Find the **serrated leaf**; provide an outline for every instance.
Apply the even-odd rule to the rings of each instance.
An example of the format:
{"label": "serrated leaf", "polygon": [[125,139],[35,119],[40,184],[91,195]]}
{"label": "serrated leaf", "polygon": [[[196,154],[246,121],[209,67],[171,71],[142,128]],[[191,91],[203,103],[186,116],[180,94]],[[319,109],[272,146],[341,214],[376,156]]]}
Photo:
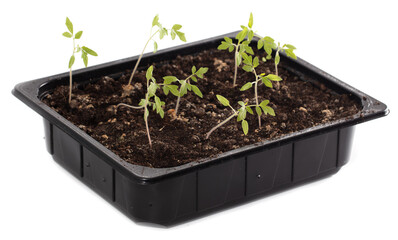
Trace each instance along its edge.
{"label": "serrated leaf", "polygon": [[251,114],[254,114],[252,109],[250,109],[252,108],[248,106],[244,107],[247,109],[245,110]]}
{"label": "serrated leaf", "polygon": [[191,79],[195,82],[197,82],[198,81],[196,77],[194,76],[192,76]]}
{"label": "serrated leaf", "polygon": [[68,68],[70,69],[73,65],[75,61],[75,57],[73,54],[70,58]]}
{"label": "serrated leaf", "polygon": [[83,51],[84,51],[89,54],[93,56],[98,56],[98,54],[93,50],[87,47],[84,46],[82,47]]}
{"label": "serrated leaf", "polygon": [[248,24],[249,28],[252,28],[253,24],[253,15],[254,14],[250,13],[249,21]]}
{"label": "serrated leaf", "polygon": [[246,27],[236,35],[236,39],[240,42],[242,42],[246,36],[247,34],[248,29]]}
{"label": "serrated leaf", "polygon": [[248,65],[251,66],[252,66],[252,60],[253,62],[252,56],[250,56],[246,54],[243,54],[242,52],[242,56],[244,60],[243,59],[243,63]]}
{"label": "serrated leaf", "polygon": [[62,35],[65,37],[70,38],[72,38],[72,34],[68,32],[64,32]]}
{"label": "serrated leaf", "polygon": [[263,111],[268,113],[269,115],[274,116],[275,116],[275,112],[274,111],[271,107],[267,106],[265,106],[264,108],[263,106]]}
{"label": "serrated leaf", "polygon": [[267,36],[263,38],[264,40],[265,41],[269,43],[273,43],[274,41],[274,39],[268,36]]}
{"label": "serrated leaf", "polygon": [[251,41],[252,40],[254,36],[254,32],[251,30],[249,30],[248,35],[248,41]]}
{"label": "serrated leaf", "polygon": [[192,85],[191,84],[187,82],[186,85],[187,85],[187,89],[188,91],[192,91]]}
{"label": "serrated leaf", "polygon": [[228,37],[224,37],[225,41],[228,43],[232,44],[232,39]]}
{"label": "serrated leaf", "polygon": [[246,110],[243,106],[243,108],[240,108],[238,114],[237,120],[238,122],[245,119],[246,117]]}
{"label": "serrated leaf", "polygon": [[276,75],[272,74],[269,74],[265,77],[272,81],[281,81],[282,79],[282,78]]}
{"label": "serrated leaf", "polygon": [[177,30],[181,29],[183,27],[179,24],[174,24],[172,28],[172,29]]}
{"label": "serrated leaf", "polygon": [[[247,83],[241,87],[240,91],[244,91],[250,89],[252,86],[252,82],[249,82]],[[244,68],[246,66],[245,64]]]}
{"label": "serrated leaf", "polygon": [[174,96],[178,97],[179,95],[178,86],[176,85],[169,85],[168,87],[170,91]]}
{"label": "serrated leaf", "polygon": [[235,47],[232,45],[230,45],[228,49],[229,52],[232,52],[233,51]]}
{"label": "serrated leaf", "polygon": [[259,106],[255,106],[256,111],[257,115],[261,116],[262,112],[260,107]]}
{"label": "serrated leaf", "polygon": [[164,110],[161,108],[160,107],[159,114],[161,117],[162,118],[164,118]]}
{"label": "serrated leaf", "polygon": [[286,49],[285,52],[288,57],[295,59],[297,59],[297,57],[294,53],[292,49]]}
{"label": "serrated leaf", "polygon": [[157,14],[154,18],[152,22],[152,27],[153,27],[159,24],[158,20],[159,22],[159,15]]}
{"label": "serrated leaf", "polygon": [[231,48],[230,44],[229,44],[226,42],[222,41],[221,44],[216,48],[219,50],[225,50],[229,48],[230,46]]}
{"label": "serrated leaf", "polygon": [[161,102],[159,97],[155,96],[155,102],[157,113],[159,113],[162,108],[161,107]]}
{"label": "serrated leaf", "polygon": [[169,87],[166,85],[164,85],[162,89],[163,89],[164,94],[167,96],[169,92]]}
{"label": "serrated leaf", "polygon": [[203,74],[205,74],[208,70],[208,68],[206,67],[201,67],[196,73],[196,74],[199,78],[203,78]]}
{"label": "serrated leaf", "polygon": [[88,58],[87,53],[84,52],[83,51],[81,56],[83,60],[85,67],[89,66],[88,65]]}
{"label": "serrated leaf", "polygon": [[154,51],[152,52],[156,53],[158,49],[158,45],[156,41],[154,41]]}
{"label": "serrated leaf", "polygon": [[156,94],[157,86],[157,85],[151,82],[148,88],[148,92],[149,96],[152,96]]}
{"label": "serrated leaf", "polygon": [[285,44],[286,47],[290,49],[294,50],[297,48],[293,46],[294,45],[289,44]]}
{"label": "serrated leaf", "polygon": [[191,85],[192,89],[193,92],[198,96],[202,98],[203,98],[203,94],[202,93],[198,87],[194,85]]}
{"label": "serrated leaf", "polygon": [[237,103],[243,107],[245,106],[245,103],[242,101],[237,101],[239,102]]}
{"label": "serrated leaf", "polygon": [[176,31],[177,36],[178,36],[181,41],[186,42],[185,34],[179,31]]}
{"label": "serrated leaf", "polygon": [[196,67],[194,65],[191,70],[193,75],[194,74],[196,73]]}
{"label": "serrated leaf", "polygon": [[244,48],[246,52],[252,55],[254,55],[254,52],[250,46],[246,45],[245,46]]}
{"label": "serrated leaf", "polygon": [[253,67],[255,68],[259,65],[259,61],[258,57],[255,57],[253,60]]}
{"label": "serrated leaf", "polygon": [[257,48],[260,49],[264,46],[264,43],[262,39],[258,40],[257,44]]}
{"label": "serrated leaf", "polygon": [[252,72],[253,71],[253,67],[252,67],[248,65],[245,65],[241,68],[247,72]]}
{"label": "serrated leaf", "polygon": [[70,21],[68,17],[66,17],[66,22],[65,23],[68,29],[73,36],[73,25],[71,21]]}
{"label": "serrated leaf", "polygon": [[262,81],[266,87],[272,88],[273,86],[271,81],[266,77],[262,77],[262,79],[261,77]]}
{"label": "serrated leaf", "polygon": [[138,105],[140,106],[144,106],[145,104],[145,99],[141,99]]}
{"label": "serrated leaf", "polygon": [[228,100],[224,97],[220,95],[216,95],[217,98],[220,103],[225,106],[230,106],[230,104]]}
{"label": "serrated leaf", "polygon": [[248,134],[249,126],[247,121],[245,120],[243,120],[242,123],[242,128],[245,135],[247,135]]}
{"label": "serrated leaf", "polygon": [[146,79],[149,80],[152,78],[153,69],[153,65],[152,65],[147,69],[146,74]]}
{"label": "serrated leaf", "polygon": [[259,106],[264,107],[268,105],[269,101],[270,100],[263,100],[259,105]]}
{"label": "serrated leaf", "polygon": [[174,30],[173,29],[170,33],[172,40],[174,40],[176,36],[176,34]]}
{"label": "serrated leaf", "polygon": [[83,31],[80,31],[75,34],[75,39],[80,39],[82,35]]}
{"label": "serrated leaf", "polygon": [[168,84],[167,85],[172,83],[173,82],[178,81],[177,77],[173,76],[165,76],[164,78],[163,76],[164,82],[164,84]]}

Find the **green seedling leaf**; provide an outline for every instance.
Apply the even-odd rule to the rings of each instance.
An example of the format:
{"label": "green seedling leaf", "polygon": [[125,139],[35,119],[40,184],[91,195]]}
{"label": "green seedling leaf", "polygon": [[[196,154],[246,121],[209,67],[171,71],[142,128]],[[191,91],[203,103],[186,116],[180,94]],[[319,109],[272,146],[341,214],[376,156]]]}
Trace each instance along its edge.
{"label": "green seedling leaf", "polygon": [[98,54],[93,50],[87,47],[83,46],[82,49],[84,51],[89,54],[93,56],[98,56]]}
{"label": "green seedling leaf", "polygon": [[158,45],[156,41],[154,41],[154,51],[152,52],[156,53],[158,49]]}
{"label": "green seedling leaf", "polygon": [[217,98],[220,103],[225,106],[230,106],[230,104],[228,100],[224,97],[220,95],[216,95]]}
{"label": "green seedling leaf", "polygon": [[297,48],[293,46],[294,45],[289,44],[285,44],[286,47],[290,49],[294,50]]}
{"label": "green seedling leaf", "polygon": [[221,44],[216,48],[219,50],[225,50],[231,47],[233,47],[233,46],[226,42],[222,41]]}
{"label": "green seedling leaf", "polygon": [[69,69],[72,68],[73,65],[75,61],[75,57],[73,54],[70,58],[68,67]]}
{"label": "green seedling leaf", "polygon": [[196,72],[196,76],[200,77],[198,78],[203,78],[203,74],[205,74],[208,70],[208,68],[206,67],[202,67]]}
{"label": "green seedling leaf", "polygon": [[247,135],[248,134],[249,126],[247,121],[245,120],[243,120],[242,123],[242,128],[245,135]]}
{"label": "green seedling leaf", "polygon": [[166,76],[162,78],[164,79],[164,83],[165,84],[167,85],[177,81],[179,80],[174,76]]}
{"label": "green seedling leaf", "polygon": [[262,112],[260,107],[259,106],[255,106],[256,111],[257,115],[261,116]]}
{"label": "green seedling leaf", "polygon": [[157,14],[154,18],[152,22],[152,27],[153,27],[159,24],[159,15]]}
{"label": "green seedling leaf", "polygon": [[71,21],[70,21],[68,17],[66,17],[66,23],[65,23],[70,33],[73,35],[73,25]]}
{"label": "green seedling leaf", "polygon": [[177,36],[178,36],[181,41],[186,42],[185,34],[179,31],[176,31]]}
{"label": "green seedling leaf", "polygon": [[238,122],[244,120],[246,117],[246,111],[245,107],[243,107],[239,109],[238,114],[237,120]]}
{"label": "green seedling leaf", "polygon": [[258,57],[255,57],[253,60],[253,67],[255,68],[259,65],[259,61]]}
{"label": "green seedling leaf", "polygon": [[195,82],[197,82],[198,81],[196,77],[194,76],[192,76],[191,79]]}
{"label": "green seedling leaf", "polygon": [[191,70],[193,75],[194,74],[196,73],[196,67],[194,65]]}
{"label": "green seedling leaf", "polygon": [[261,77],[261,79],[265,86],[271,88],[273,87],[272,82],[266,77]]}
{"label": "green seedling leaf", "polygon": [[187,81],[183,81],[182,85],[181,83],[180,92],[180,97],[185,96],[183,95],[187,94],[188,86],[186,82]]}
{"label": "green seedling leaf", "polygon": [[253,115],[254,114],[252,109],[250,109],[252,108],[248,106],[244,107],[246,108],[246,111]]}
{"label": "green seedling leaf", "polygon": [[64,32],[62,35],[65,37],[70,38],[72,38],[72,34],[68,32]]}
{"label": "green seedling leaf", "polygon": [[234,43],[233,42],[232,39],[228,37],[224,37],[225,41],[230,44]]}
{"label": "green seedling leaf", "polygon": [[148,88],[148,92],[149,96],[154,96],[156,94],[157,86],[155,83],[151,82]]}
{"label": "green seedling leaf", "polygon": [[168,87],[170,91],[174,96],[178,97],[179,95],[178,86],[176,85],[169,85]]}
{"label": "green seedling leaf", "polygon": [[293,49],[285,49],[285,52],[288,57],[295,59],[297,59],[297,56],[294,54]]}
{"label": "green seedling leaf", "polygon": [[254,14],[250,13],[249,21],[248,24],[249,28],[252,28],[253,24],[253,15]]}
{"label": "green seedling leaf", "polygon": [[252,72],[253,71],[253,67],[252,67],[248,65],[245,65],[241,68],[247,72]]}
{"label": "green seedling leaf", "polygon": [[258,105],[261,105],[259,106],[263,108],[268,105],[269,101],[270,100],[264,100]]}
{"label": "green seedling leaf", "polygon": [[275,64],[278,65],[280,61],[280,57],[278,52],[275,57]]}
{"label": "green seedling leaf", "polygon": [[274,111],[271,107],[267,106],[266,106],[262,108],[265,113],[267,113],[272,116],[275,116],[275,112]]}
{"label": "green seedling leaf", "polygon": [[198,87],[194,85],[191,85],[192,89],[193,92],[198,96],[202,98],[203,98],[203,94],[202,93]]}
{"label": "green seedling leaf", "polygon": [[282,79],[282,78],[276,75],[272,74],[269,74],[265,77],[272,81],[281,81]]}
{"label": "green seedling leaf", "polygon": [[152,65],[147,69],[146,74],[146,79],[149,81],[152,77],[153,69],[153,65]]}
{"label": "green seedling leaf", "polygon": [[80,39],[82,35],[83,31],[80,31],[75,34],[75,39]]}
{"label": "green seedling leaf", "polygon": [[81,54],[85,67],[89,66],[88,65],[88,58],[87,53],[82,51],[82,56]]}
{"label": "green seedling leaf", "polygon": [[247,83],[241,87],[240,91],[244,91],[250,89],[252,86],[252,82],[249,82]]}
{"label": "green seedling leaf", "polygon": [[174,24],[172,28],[172,29],[176,31],[182,28],[182,25],[178,24]]}

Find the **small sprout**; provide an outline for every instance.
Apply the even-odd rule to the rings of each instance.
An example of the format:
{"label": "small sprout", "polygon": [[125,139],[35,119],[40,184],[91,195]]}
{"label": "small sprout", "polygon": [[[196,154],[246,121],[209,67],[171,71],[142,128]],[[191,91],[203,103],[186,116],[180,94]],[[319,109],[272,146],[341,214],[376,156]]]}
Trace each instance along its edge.
{"label": "small sprout", "polygon": [[147,89],[147,91],[145,95],[145,98],[140,101],[138,105],[140,106],[132,106],[127,104],[121,103],[120,103],[115,107],[117,108],[121,106],[124,106],[129,107],[135,109],[144,109],[144,121],[146,126],[146,130],[150,147],[151,149],[152,147],[152,143],[149,130],[148,121],[149,112],[148,108],[152,106],[152,110],[157,112],[155,113],[159,114],[162,118],[164,117],[164,113],[163,106],[165,106],[165,102],[160,100],[160,98],[156,95],[156,91],[160,88],[160,86],[156,81],[152,74],[153,72],[153,68],[152,64],[147,70],[146,73],[147,85],[146,83]]}
{"label": "small sprout", "polygon": [[[233,112],[233,114],[231,115],[223,121],[221,122],[210,130],[206,135],[206,139],[210,138],[209,137],[215,130],[223,125],[232,119],[232,118],[237,117],[237,121],[242,123],[241,124],[242,128],[244,134],[247,135],[249,130],[249,125],[246,119],[247,113],[252,114],[254,114],[252,108],[252,107],[256,107],[257,109],[257,105],[248,105],[248,103],[244,103],[243,101],[239,101],[240,109],[236,110],[231,106],[229,100],[224,97],[220,95],[216,95],[217,98],[220,103],[225,106],[230,108]],[[263,105],[265,109],[273,109],[266,105],[270,101],[266,100],[261,103],[261,108]]]}
{"label": "small sprout", "polygon": [[83,31],[78,31],[77,33],[73,34],[74,32],[73,25],[67,16],[65,25],[66,24],[68,31],[63,33],[62,35],[67,38],[71,38],[73,41],[73,52],[68,64],[70,81],[69,82],[69,94],[68,101],[69,105],[71,103],[72,87],[72,67],[75,61],[75,53],[81,52],[81,57],[83,61],[86,68],[88,64],[88,55],[97,56],[99,55],[93,50],[85,46],[80,47],[79,45],[75,46],[75,41],[76,39],[80,39],[83,33]]}
{"label": "small sprout", "polygon": [[[192,91],[198,96],[202,98],[203,96],[202,92],[200,90],[197,86],[190,82],[190,80],[197,82],[198,78],[202,79],[204,74],[209,70],[205,67],[201,67],[198,71],[195,66],[193,66],[192,69],[192,74],[189,76],[184,80],[179,80],[177,77],[173,76],[167,76],[163,77],[164,81],[163,86],[163,91],[167,96],[170,91],[173,95],[178,96],[174,113],[176,117],[178,114],[179,105],[181,97],[183,97],[186,93],[187,95],[187,91]],[[176,82],[180,84],[179,90],[177,85],[175,85],[171,84]]]}
{"label": "small sprout", "polygon": [[234,75],[233,84],[234,88],[236,85],[237,73],[237,69],[239,65],[240,65],[242,61],[242,57],[247,56],[247,53],[252,55],[254,54],[253,50],[249,45],[254,35],[254,31],[252,30],[253,20],[253,16],[251,12],[250,14],[250,18],[249,19],[248,26],[241,26],[242,30],[237,34],[235,38],[237,42],[238,43],[234,43],[231,38],[225,37],[224,39],[218,47],[219,50],[227,50],[227,48],[229,52],[235,51],[234,59],[235,59]]}
{"label": "small sprout", "polygon": [[[259,127],[261,127],[261,118],[262,110],[261,112],[262,109],[265,115],[269,114],[273,116],[275,116],[275,114],[273,110],[269,110],[273,108],[271,108],[267,106],[268,102],[270,101],[266,100],[261,103],[259,103],[258,94],[258,85],[260,81],[267,87],[272,88],[272,81],[278,82],[282,80],[279,76],[272,74],[265,75],[265,73],[262,73],[258,75],[255,69],[259,65],[259,61],[258,57],[252,58],[252,56],[245,56],[243,62],[245,65],[242,67],[245,71],[253,73],[255,76],[255,80],[252,82],[248,82],[241,87],[240,91],[245,91],[249,89],[254,85],[255,99],[256,104],[255,105],[256,112],[258,115],[258,119]],[[266,103],[264,102],[267,101]]]}
{"label": "small sprout", "polygon": [[[174,40],[177,36],[181,41],[186,42],[185,33],[184,33],[179,30],[183,27],[182,26],[178,24],[174,24],[172,28],[170,29],[164,28],[159,22],[159,15],[156,15],[153,20],[149,38],[146,43],[142,51],[142,52],[137,61],[134,68],[129,80],[128,85],[131,85],[132,80],[140,62],[146,48],[149,43],[149,42],[153,41],[154,47],[153,53],[157,52],[158,48],[158,44],[157,43],[153,38],[157,35],[159,35],[159,39],[161,40],[170,33],[171,39]],[[155,27],[157,27],[157,29],[153,34],[152,32]]]}
{"label": "small sprout", "polygon": [[275,74],[278,75],[278,67],[277,67],[280,61],[280,57],[279,52],[285,52],[288,57],[295,59],[297,59],[297,57],[293,51],[296,49],[293,45],[289,44],[285,44],[281,47],[280,43],[278,41],[278,44],[276,48],[275,59]]}

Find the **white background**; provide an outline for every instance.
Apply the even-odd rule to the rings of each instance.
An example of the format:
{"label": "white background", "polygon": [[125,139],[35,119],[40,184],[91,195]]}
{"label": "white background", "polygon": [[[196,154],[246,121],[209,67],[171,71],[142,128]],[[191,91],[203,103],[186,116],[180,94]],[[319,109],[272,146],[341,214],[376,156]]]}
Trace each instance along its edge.
{"label": "white background", "polygon": [[[398,17],[394,1],[238,1],[152,1],[36,1],[2,1],[0,5],[1,117],[0,239],[187,239],[243,239],[398,239],[398,210],[397,103],[398,33],[397,29]],[[76,30],[85,30],[80,41],[98,52],[98,57],[89,59],[90,66],[139,54],[146,40],[153,16],[159,12],[161,21],[166,27],[178,22],[183,26],[188,42],[199,40],[237,30],[241,24],[247,24],[250,11],[254,13],[254,27],[259,33],[296,46],[298,56],[387,104],[391,111],[390,116],[357,126],[350,162],[338,174],[323,180],[167,229],[134,223],[57,165],[46,151],[43,138],[42,118],[10,94],[16,83],[67,71],[67,65],[71,50],[71,43],[61,35],[66,29],[64,24],[66,15],[73,21]],[[159,41],[160,50],[181,43],[177,41]],[[79,69],[83,66],[80,62],[74,66]]]}

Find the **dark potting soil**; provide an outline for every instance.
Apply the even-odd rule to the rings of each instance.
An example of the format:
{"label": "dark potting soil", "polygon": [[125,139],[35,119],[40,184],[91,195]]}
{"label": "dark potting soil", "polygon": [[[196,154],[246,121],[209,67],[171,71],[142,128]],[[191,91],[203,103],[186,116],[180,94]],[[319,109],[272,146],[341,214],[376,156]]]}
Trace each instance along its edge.
{"label": "dark potting soil", "polygon": [[[276,116],[262,115],[262,127],[259,128],[257,115],[246,114],[249,125],[249,134],[244,136],[240,123],[233,119],[212,133],[208,140],[205,133],[232,114],[232,110],[220,104],[216,97],[216,93],[226,97],[235,109],[239,108],[238,101],[247,101],[254,105],[254,88],[241,92],[240,87],[248,81],[254,81],[254,75],[238,69],[237,87],[232,88],[234,66],[233,53],[216,50],[205,50],[194,56],[179,56],[171,61],[154,63],[154,76],[158,82],[163,82],[162,77],[170,75],[183,79],[190,75],[192,66],[210,68],[203,79],[199,79],[197,85],[203,94],[203,99],[190,92],[181,99],[178,118],[173,120],[172,114],[177,98],[171,94],[165,96],[160,89],[157,95],[166,102],[164,120],[152,110],[149,115],[149,127],[153,145],[152,150],[149,146],[142,109],[137,110],[121,106],[115,112],[115,106],[120,103],[132,104],[136,106],[145,95],[146,85],[145,70],[136,73],[133,80],[133,88],[127,97],[122,87],[127,84],[130,74],[130,69],[117,79],[105,76],[92,83],[78,87],[74,85],[71,105],[68,104],[68,86],[58,86],[54,91],[43,98],[45,103],[123,159],[128,162],[151,167],[171,167],[203,159],[247,145],[280,137],[287,134],[339,119],[350,118],[360,111],[361,106],[347,95],[339,95],[322,85],[316,86],[284,68],[282,61],[279,67],[279,74],[282,79],[279,88],[268,88],[263,85],[258,86],[260,102],[266,99],[270,100],[269,105],[275,110]],[[274,73],[274,61],[267,61],[256,68],[257,73]]]}

